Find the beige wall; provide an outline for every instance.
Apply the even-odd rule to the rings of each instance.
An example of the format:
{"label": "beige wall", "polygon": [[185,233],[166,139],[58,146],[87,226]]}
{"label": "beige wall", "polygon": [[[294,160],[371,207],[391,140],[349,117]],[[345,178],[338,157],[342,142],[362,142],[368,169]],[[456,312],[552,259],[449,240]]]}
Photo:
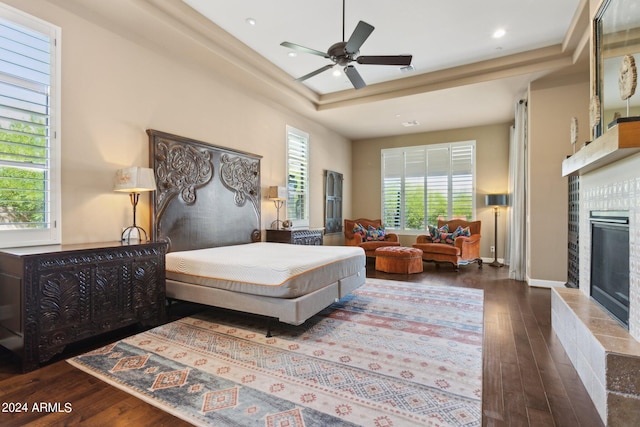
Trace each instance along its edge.
{"label": "beige wall", "polygon": [[561,285],[567,281],[567,263],[568,179],[561,176],[562,161],[574,151],[570,141],[570,120],[574,115],[578,120],[578,145],[589,139],[588,110],[590,96],[589,75],[584,73],[556,78],[551,77],[538,80],[530,85],[529,100],[529,147],[528,180],[529,184],[528,203],[529,216],[528,227],[528,269],[529,283],[533,285],[552,285],[554,281]]}
{"label": "beige wall", "polygon": [[[43,0],[6,0],[8,4],[62,27],[62,243],[99,242],[117,240],[123,227],[131,223],[131,208],[128,196],[111,191],[114,171],[122,167],[148,165],[148,142],[145,130],[151,128],[262,155],[262,195],[269,185],[285,185],[285,125],[291,125],[309,133],[311,143],[310,198],[310,226],[323,226],[323,170],[329,169],[344,173],[346,182],[351,180],[350,141],[310,120],[275,103],[266,101],[201,67],[173,59],[157,49],[150,49],[106,29],[107,25],[97,25]],[[262,225],[265,229],[276,217],[274,204],[265,200],[262,205]],[[142,196],[143,204],[139,208],[139,224],[148,229],[149,219],[148,196]],[[348,187],[345,194],[344,213],[350,215],[350,195]]]}
{"label": "beige wall", "polygon": [[[494,238],[494,218],[493,209],[484,206],[484,195],[491,193],[506,193],[508,185],[508,166],[510,123],[457,129],[451,130],[363,140],[353,141],[352,164],[353,181],[351,187],[353,198],[352,208],[353,218],[381,218],[381,212],[381,149],[388,148],[461,141],[476,140],[476,218],[482,221],[482,238],[481,256],[493,259],[490,249]],[[506,215],[503,210],[498,220],[498,257],[502,258],[504,254],[506,233],[505,228]],[[410,245],[415,242],[415,235],[401,236],[401,242],[405,245]]]}

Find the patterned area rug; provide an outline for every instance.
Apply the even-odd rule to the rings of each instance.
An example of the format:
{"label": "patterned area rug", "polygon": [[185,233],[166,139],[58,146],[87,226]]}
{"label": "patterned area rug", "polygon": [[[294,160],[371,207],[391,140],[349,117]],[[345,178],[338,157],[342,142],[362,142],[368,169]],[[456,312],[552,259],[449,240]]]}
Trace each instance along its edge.
{"label": "patterned area rug", "polygon": [[190,423],[205,426],[380,426],[481,426],[483,307],[482,290],[434,286],[387,280],[368,279],[365,285],[300,326],[276,325],[271,338],[265,337],[265,320],[215,309],[164,325],[69,360],[71,364]]}

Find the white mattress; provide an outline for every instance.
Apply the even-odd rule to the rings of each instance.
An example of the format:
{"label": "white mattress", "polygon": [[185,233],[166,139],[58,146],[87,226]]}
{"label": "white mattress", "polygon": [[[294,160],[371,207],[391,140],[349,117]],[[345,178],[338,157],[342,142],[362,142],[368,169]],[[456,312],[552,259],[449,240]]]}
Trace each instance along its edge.
{"label": "white mattress", "polygon": [[171,280],[245,293],[281,298],[294,298],[314,291],[360,272],[366,263],[364,251],[358,247],[334,246],[310,246],[263,242],[247,244],[176,252],[166,254],[166,278]]}

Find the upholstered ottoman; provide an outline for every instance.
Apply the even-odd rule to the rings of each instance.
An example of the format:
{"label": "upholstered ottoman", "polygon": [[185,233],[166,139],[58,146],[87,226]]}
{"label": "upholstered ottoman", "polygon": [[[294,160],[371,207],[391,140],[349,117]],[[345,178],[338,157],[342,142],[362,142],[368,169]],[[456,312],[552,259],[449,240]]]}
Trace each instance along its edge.
{"label": "upholstered ottoman", "polygon": [[419,273],[423,271],[422,250],[414,248],[394,246],[388,247],[380,247],[375,250],[375,269],[382,272],[408,274]]}

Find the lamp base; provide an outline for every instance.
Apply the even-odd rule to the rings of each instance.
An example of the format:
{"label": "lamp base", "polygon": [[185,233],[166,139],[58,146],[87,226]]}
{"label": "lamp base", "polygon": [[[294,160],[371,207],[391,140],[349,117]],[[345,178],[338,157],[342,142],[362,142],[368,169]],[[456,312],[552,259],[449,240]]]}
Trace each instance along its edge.
{"label": "lamp base", "polygon": [[[133,225],[135,226],[130,226],[124,229],[121,236],[121,241],[130,244],[131,240],[143,242],[148,242],[148,236],[146,232],[143,228]],[[144,240],[141,239],[144,234]],[[133,239],[132,237],[133,234]]]}
{"label": "lamp base", "polygon": [[284,228],[283,225],[283,221],[282,221],[278,219],[278,220],[273,221],[271,224],[271,229],[274,230],[280,230]]}
{"label": "lamp base", "polygon": [[503,267],[504,265],[505,264],[501,263],[495,259],[494,260],[492,263],[488,264],[493,267]]}

